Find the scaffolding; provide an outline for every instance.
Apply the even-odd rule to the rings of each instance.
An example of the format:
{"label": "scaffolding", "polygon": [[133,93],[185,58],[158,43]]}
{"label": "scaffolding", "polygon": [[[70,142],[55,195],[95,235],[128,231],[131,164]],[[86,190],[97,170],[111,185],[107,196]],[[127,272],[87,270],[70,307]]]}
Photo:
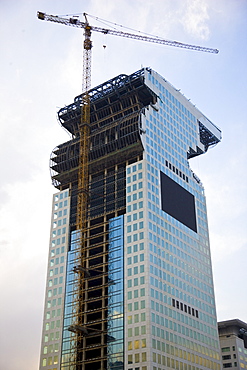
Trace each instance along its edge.
{"label": "scaffolding", "polygon": [[[62,126],[70,132],[73,139],[56,147],[51,156],[50,166],[53,185],[60,190],[69,188],[71,197],[70,224],[71,241],[68,260],[66,290],[63,343],[61,369],[86,370],[94,366],[94,369],[111,369],[117,370],[123,368],[123,358],[119,355],[112,353],[113,341],[117,343],[112,331],[114,316],[111,307],[112,298],[121,279],[118,274],[118,282],[114,278],[114,263],[111,259],[114,254],[108,247],[112,245],[110,225],[114,219],[124,215],[126,206],[126,165],[142,159],[143,151],[141,137],[143,133],[141,116],[145,113],[145,108],[156,102],[156,96],[144,83],[144,69],[129,76],[121,75],[104,83],[89,91],[88,95],[90,99],[90,130],[81,134],[81,115],[84,95],[77,96],[72,104],[61,109],[58,113],[59,120]],[[85,184],[78,183],[84,175],[80,173],[81,140],[88,138],[83,148],[88,148],[88,192],[83,191]],[[80,208],[81,196],[86,197],[81,204],[88,204],[84,210]],[[78,227],[78,220],[84,220],[85,224]],[[121,244],[117,244],[115,248],[122,249]],[[82,218],[80,211],[84,213]]]}

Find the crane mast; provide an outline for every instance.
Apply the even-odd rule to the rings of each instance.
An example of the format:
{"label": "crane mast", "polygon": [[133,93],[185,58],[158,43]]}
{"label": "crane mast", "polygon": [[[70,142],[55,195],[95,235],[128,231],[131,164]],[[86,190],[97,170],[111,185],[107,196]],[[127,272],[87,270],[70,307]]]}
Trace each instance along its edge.
{"label": "crane mast", "polygon": [[[87,294],[87,277],[90,275],[86,260],[87,242],[87,220],[89,185],[89,154],[90,132],[90,98],[89,93],[91,86],[91,56],[92,46],[91,35],[92,31],[149,42],[193,50],[218,54],[218,50],[214,49],[167,40],[157,37],[152,37],[140,35],[109,29],[97,27],[89,25],[86,14],[84,12],[85,22],[81,22],[76,18],[65,18],[48,14],[38,11],[37,15],[40,20],[45,20],[65,25],[84,29],[83,58],[82,98],[80,123],[75,134],[79,142],[79,158],[78,165],[76,221],[77,247],[75,257],[75,265],[73,272],[79,276],[74,280],[73,289],[74,304],[72,310],[72,325],[67,329],[72,332],[71,343],[72,353],[68,363],[68,369],[75,370],[84,369],[85,352],[83,349],[85,346],[85,338],[89,333],[91,327],[86,327],[86,317],[83,313],[86,308]],[[103,332],[100,332],[103,337]]]}

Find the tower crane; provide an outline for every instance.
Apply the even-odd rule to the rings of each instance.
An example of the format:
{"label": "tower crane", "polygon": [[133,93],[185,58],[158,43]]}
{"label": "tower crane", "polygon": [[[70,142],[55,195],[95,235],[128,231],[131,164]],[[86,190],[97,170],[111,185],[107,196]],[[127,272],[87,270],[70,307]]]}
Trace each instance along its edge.
{"label": "tower crane", "polygon": [[[88,334],[88,329],[85,328],[85,323],[83,317],[83,303],[79,302],[83,299],[83,290],[84,292],[83,281],[87,278],[89,274],[85,265],[85,254],[87,242],[87,217],[89,176],[89,168],[88,164],[89,158],[90,118],[90,98],[89,93],[91,85],[91,54],[92,46],[91,35],[92,31],[99,32],[104,34],[117,36],[170,46],[187,49],[217,54],[219,51],[216,49],[187,44],[175,41],[166,40],[161,38],[135,34],[121,31],[93,26],[89,25],[86,12],[84,14],[85,22],[80,21],[79,19],[74,17],[70,18],[66,18],[47,14],[42,12],[37,12],[38,19],[62,24],[68,26],[84,29],[83,62],[82,98],[81,115],[81,120],[76,135],[79,140],[78,184],[76,228],[78,237],[78,252],[76,262],[80,265],[73,269],[74,273],[79,273],[75,295],[77,300],[74,311],[74,321],[68,329],[76,335],[76,340],[73,340],[75,351],[74,358],[70,360],[71,368],[78,369],[77,363],[76,344],[82,342],[83,337]],[[82,279],[80,273],[84,275],[84,279]]]}

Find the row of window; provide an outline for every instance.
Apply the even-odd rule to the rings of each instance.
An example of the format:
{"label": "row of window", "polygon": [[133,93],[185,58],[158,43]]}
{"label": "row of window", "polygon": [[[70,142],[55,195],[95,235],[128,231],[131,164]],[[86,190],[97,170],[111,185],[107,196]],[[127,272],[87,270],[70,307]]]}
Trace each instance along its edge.
{"label": "row of window", "polygon": [[[222,347],[221,350],[223,352],[227,352],[231,351],[231,347]],[[238,347],[238,351],[241,352],[243,351],[245,355],[246,354],[247,356],[247,349],[243,349],[240,347]],[[236,350],[235,346],[232,346],[232,351],[235,351]]]}
{"label": "row of window", "polygon": [[52,259],[50,261],[50,267],[54,267],[52,266],[59,264],[64,263],[65,257],[63,256],[59,257],[61,258],[57,257],[58,258]]}
{"label": "row of window", "polygon": [[129,213],[133,211],[137,211],[135,210],[143,208],[143,201],[140,201],[140,202],[132,204],[133,205],[128,205],[127,208],[127,213]]}
{"label": "row of window", "polygon": [[198,310],[195,309],[183,303],[178,301],[179,300],[172,299],[172,306],[178,308],[176,309],[180,309],[180,310],[193,316],[199,317],[198,314]]}
{"label": "row of window", "polygon": [[50,341],[59,340],[60,336],[60,332],[58,331],[54,332],[52,332],[48,334],[45,334],[44,337],[44,341],[46,344],[49,340],[50,343]]}
{"label": "row of window", "polygon": [[67,209],[63,209],[65,210],[61,210],[57,212],[54,212],[53,217],[55,219],[62,217],[62,216],[66,216],[67,214]]}
{"label": "row of window", "polygon": [[144,273],[145,272],[145,268],[144,265],[139,265],[141,266],[137,266],[133,267],[133,270],[132,268],[128,268],[127,271],[127,276],[132,276],[132,271],[134,276],[135,275],[136,275],[140,273]]}
{"label": "row of window", "polygon": [[133,350],[139,349],[142,348],[146,348],[146,339],[144,338],[142,339],[135,340],[131,341],[128,341],[128,351]]}
{"label": "row of window", "polygon": [[136,183],[131,186],[128,186],[127,189],[127,193],[133,192],[137,190],[138,189],[142,189],[143,187],[143,183],[141,182],[137,183]]}
{"label": "row of window", "polygon": [[129,338],[133,336],[136,337],[140,335],[142,335],[146,334],[146,326],[140,326],[142,327],[137,326],[133,328],[128,328],[128,329],[127,333]]}
{"label": "row of window", "polygon": [[141,222],[132,224],[127,226],[127,233],[129,233],[133,231],[133,232],[138,230],[139,229],[143,229],[144,227],[144,223],[142,220]]}
{"label": "row of window", "polygon": [[54,285],[62,284],[63,282],[63,276],[59,276],[61,277],[57,277],[53,279],[49,279],[48,283],[48,287],[52,287]]}
{"label": "row of window", "polygon": [[49,311],[46,312],[46,317],[47,321],[48,319],[56,317],[61,316],[61,310],[60,308],[56,310],[52,310],[51,312]]}
{"label": "row of window", "polygon": [[57,194],[55,194],[54,199],[55,202],[59,200],[64,199],[68,197],[69,193],[68,191],[64,191],[66,192],[61,192]]}
{"label": "row of window", "polygon": [[43,350],[43,354],[47,354],[55,352],[58,352],[59,348],[59,343],[54,343],[56,344],[51,344],[48,346],[44,346]]}
{"label": "row of window", "polygon": [[142,164],[141,162],[139,163],[127,168],[127,174],[130,174],[132,172],[136,172],[137,170],[141,170],[142,168]]}
{"label": "row of window", "polygon": [[[133,246],[128,246],[127,249],[127,254],[131,254],[137,252],[138,252],[138,244],[134,244]],[[140,251],[144,250],[144,244],[143,242],[139,244],[139,249]]]}
{"label": "row of window", "polygon": [[[136,311],[140,309],[145,308],[145,301],[137,301],[133,303],[128,303],[127,306],[127,311],[129,312]],[[140,321],[145,321],[146,319],[146,315],[145,313],[141,313],[140,316]]]}
{"label": "row of window", "polygon": [[60,266],[60,268],[56,267],[58,268],[50,269],[49,274],[50,278],[51,277],[55,275],[58,275],[59,273],[62,274],[64,273],[64,266]]}
{"label": "row of window", "polygon": [[143,191],[141,191],[137,193],[133,193],[133,195],[131,195],[127,196],[127,203],[129,203],[133,201],[133,202],[137,200],[138,199],[144,198],[143,197]]}
{"label": "row of window", "polygon": [[60,328],[60,320],[56,320],[56,321],[47,322],[45,325],[45,329],[46,331],[55,329],[56,328]]}
{"label": "row of window", "polygon": [[[145,297],[145,288],[141,288],[140,290],[138,289],[133,290],[133,291],[131,290],[127,293],[128,299],[136,298],[141,297]],[[140,302],[141,306],[140,308],[145,308],[145,301],[142,301]]]}
{"label": "row of window", "polygon": [[143,353],[136,353],[133,355],[128,355],[128,364],[133,364],[133,362],[136,363],[142,362],[146,362],[147,360],[147,353],[145,352],[141,352]]}
{"label": "row of window", "polygon": [[127,222],[130,222],[135,221],[139,219],[143,218],[143,211],[138,212],[140,213],[136,213],[129,215],[127,215]]}
{"label": "row of window", "polygon": [[64,253],[65,252],[65,248],[63,245],[61,248],[59,247],[55,249],[51,249],[51,257],[55,257],[53,256],[57,255],[61,253]]}
{"label": "row of window", "polygon": [[[132,315],[128,315],[127,320],[128,324],[137,323],[139,323],[141,321],[141,317],[139,313]],[[146,334],[146,326],[141,326],[141,334]],[[145,301],[140,301],[144,303],[143,304],[140,308],[145,308]]]}
{"label": "row of window", "polygon": [[133,242],[137,242],[139,240],[143,240],[144,238],[144,232],[139,232],[141,233],[137,233],[132,235],[128,235],[127,238],[127,242],[128,244]]}
{"label": "row of window", "polygon": [[133,286],[137,286],[140,285],[145,284],[145,276],[141,276],[140,278],[128,279],[127,282],[127,286],[128,288],[132,288],[132,284]]}
{"label": "row of window", "polygon": [[59,209],[60,208],[67,207],[68,205],[68,200],[66,200],[64,201],[62,203],[62,201],[58,203],[55,203],[54,205],[54,209],[55,211]]}
{"label": "row of window", "polygon": [[135,174],[131,176],[128,176],[127,179],[127,184],[132,183],[130,182],[134,182],[143,178],[143,176],[142,172],[137,173],[139,174]]}
{"label": "row of window", "polygon": [[62,287],[58,287],[60,288],[55,288],[52,290],[48,290],[48,292],[47,297],[50,298],[57,295],[61,295],[63,292],[63,291]]}
{"label": "row of window", "polygon": [[127,258],[127,265],[131,265],[133,263],[143,262],[144,260],[144,253],[140,253],[142,254],[132,256]]}
{"label": "row of window", "polygon": [[52,240],[51,243],[51,248],[55,247],[57,245],[64,244],[66,240],[66,238],[64,235],[61,239],[60,237]]}
{"label": "row of window", "polygon": [[66,224],[67,222],[67,218],[64,218],[57,221],[54,221],[53,224],[53,228],[57,228],[58,227]]}
{"label": "row of window", "polygon": [[48,300],[47,303],[47,307],[48,309],[52,307],[60,306],[62,303],[62,299],[61,297],[59,298],[55,298],[51,300]]}
{"label": "row of window", "polygon": [[[53,365],[58,364],[58,356],[56,356],[52,357],[44,358],[42,361],[42,365],[43,367],[48,366],[49,366]],[[55,369],[57,369],[56,367]]]}
{"label": "row of window", "polygon": [[53,238],[57,236],[59,236],[63,234],[66,234],[66,227],[62,227],[64,228],[60,228],[56,230],[55,230],[52,232],[52,236]]}
{"label": "row of window", "polygon": [[[233,367],[233,364],[231,363],[224,363],[223,366],[223,368],[229,368]],[[237,367],[237,362],[234,362],[234,367]],[[245,364],[242,364],[243,366],[240,367],[244,368],[244,365]]]}

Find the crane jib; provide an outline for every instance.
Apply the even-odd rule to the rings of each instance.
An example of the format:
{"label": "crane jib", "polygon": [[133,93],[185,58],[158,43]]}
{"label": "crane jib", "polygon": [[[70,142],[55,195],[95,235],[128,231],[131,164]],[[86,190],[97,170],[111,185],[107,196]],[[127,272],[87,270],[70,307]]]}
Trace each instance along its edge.
{"label": "crane jib", "polygon": [[75,18],[64,18],[57,16],[52,15],[48,15],[42,12],[38,12],[37,15],[39,19],[49,21],[75,27],[87,29],[85,28],[90,27],[90,30],[106,34],[117,36],[134,39],[147,42],[160,44],[192,50],[212,53],[216,54],[220,51],[217,49],[204,47],[202,46],[187,44],[175,41],[169,40],[164,39],[159,37],[152,37],[141,35],[134,34],[121,31],[103,28],[94,26],[89,26],[88,22],[82,22]]}

